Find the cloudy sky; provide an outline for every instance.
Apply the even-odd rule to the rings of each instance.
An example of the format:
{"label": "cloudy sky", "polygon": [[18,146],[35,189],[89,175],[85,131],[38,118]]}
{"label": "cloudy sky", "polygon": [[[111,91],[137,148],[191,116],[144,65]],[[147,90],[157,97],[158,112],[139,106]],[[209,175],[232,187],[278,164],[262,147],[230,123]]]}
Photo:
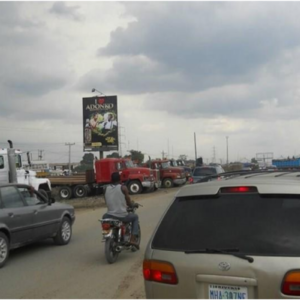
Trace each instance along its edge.
{"label": "cloudy sky", "polygon": [[272,152],[275,157],[300,155],[300,117],[300,20],[300,3],[293,2],[87,2],[0,2],[0,147],[6,147],[8,138],[13,140],[16,147],[33,152],[33,158],[37,158],[38,149],[43,150],[44,158],[51,162],[68,161],[68,148],[64,143],[76,143],[72,148],[72,161],[79,161],[83,155],[82,98],[95,96],[91,91],[93,87],[108,95],[117,95],[122,139],[122,154],[131,149],[139,150],[154,157],[160,157],[163,151],[176,158],[183,153],[194,159],[194,131],[197,138],[197,152],[209,163],[215,155],[216,162],[226,161],[226,136],[228,136],[229,161],[252,159],[258,153]]}

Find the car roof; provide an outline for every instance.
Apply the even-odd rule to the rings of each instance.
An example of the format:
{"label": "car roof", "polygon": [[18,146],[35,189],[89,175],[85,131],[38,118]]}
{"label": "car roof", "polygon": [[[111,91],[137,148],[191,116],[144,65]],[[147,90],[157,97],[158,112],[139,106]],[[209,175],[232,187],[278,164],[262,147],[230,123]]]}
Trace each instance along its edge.
{"label": "car roof", "polygon": [[265,194],[300,194],[300,172],[290,172],[285,174],[282,172],[272,172],[272,175],[270,172],[266,174],[264,173],[259,174],[255,173],[241,176],[228,178],[221,180],[217,180],[200,183],[198,183],[184,187],[177,193],[177,197],[193,196],[202,195],[213,195],[218,194],[221,187],[254,186],[258,189],[258,193]]}

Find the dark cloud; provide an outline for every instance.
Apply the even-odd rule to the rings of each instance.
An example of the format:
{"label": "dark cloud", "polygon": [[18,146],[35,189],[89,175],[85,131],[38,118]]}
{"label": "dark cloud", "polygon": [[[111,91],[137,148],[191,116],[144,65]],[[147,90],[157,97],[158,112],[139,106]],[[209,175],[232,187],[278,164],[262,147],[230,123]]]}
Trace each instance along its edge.
{"label": "dark cloud", "polygon": [[79,6],[66,6],[65,2],[55,2],[49,11],[54,14],[61,17],[65,17],[73,19],[77,21],[81,21],[83,17],[78,12]]}
{"label": "dark cloud", "polygon": [[[300,11],[300,5],[296,3],[211,3],[191,2],[185,3],[179,2],[169,3],[125,3],[127,13],[135,17],[136,21],[130,23],[127,28],[119,28],[111,33],[111,41],[107,46],[98,50],[98,56],[111,56],[117,58],[111,70],[101,82],[107,88],[111,87],[125,93],[135,93],[161,91],[198,91],[229,84],[237,84],[253,82],[255,77],[264,65],[277,58],[287,49],[293,49],[300,45],[299,26],[296,18]],[[92,75],[88,74],[88,80],[92,80]],[[95,72],[95,76],[102,75]]]}

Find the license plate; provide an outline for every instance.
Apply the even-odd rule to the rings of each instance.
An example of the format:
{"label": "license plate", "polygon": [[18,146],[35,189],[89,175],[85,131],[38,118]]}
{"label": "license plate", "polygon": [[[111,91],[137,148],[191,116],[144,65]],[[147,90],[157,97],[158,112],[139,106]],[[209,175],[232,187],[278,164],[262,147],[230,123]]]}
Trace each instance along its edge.
{"label": "license plate", "polygon": [[248,299],[248,292],[247,287],[231,286],[215,284],[210,284],[209,287],[209,299]]}

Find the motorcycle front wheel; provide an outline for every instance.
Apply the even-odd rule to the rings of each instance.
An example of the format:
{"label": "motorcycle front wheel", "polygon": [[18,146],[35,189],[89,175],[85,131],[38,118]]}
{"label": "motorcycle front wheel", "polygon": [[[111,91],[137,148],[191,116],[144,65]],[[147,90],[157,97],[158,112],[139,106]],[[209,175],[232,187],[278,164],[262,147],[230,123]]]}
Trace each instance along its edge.
{"label": "motorcycle front wheel", "polygon": [[116,244],[113,239],[109,238],[105,241],[105,256],[108,263],[111,264],[115,262],[116,262],[117,258],[118,258],[119,252],[116,251]]}

